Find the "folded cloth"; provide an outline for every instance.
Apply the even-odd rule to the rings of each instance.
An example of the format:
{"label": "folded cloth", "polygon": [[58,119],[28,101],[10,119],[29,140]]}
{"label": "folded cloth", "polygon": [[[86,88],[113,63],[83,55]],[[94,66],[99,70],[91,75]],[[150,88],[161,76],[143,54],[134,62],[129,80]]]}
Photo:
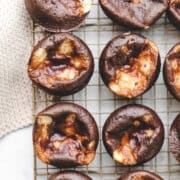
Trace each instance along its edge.
{"label": "folded cloth", "polygon": [[31,49],[31,45],[32,33],[30,26],[30,20],[25,8],[24,0],[0,0],[0,63],[0,137],[1,137],[10,132],[28,125],[32,122],[32,93],[31,83],[27,76],[27,64],[29,57]]}

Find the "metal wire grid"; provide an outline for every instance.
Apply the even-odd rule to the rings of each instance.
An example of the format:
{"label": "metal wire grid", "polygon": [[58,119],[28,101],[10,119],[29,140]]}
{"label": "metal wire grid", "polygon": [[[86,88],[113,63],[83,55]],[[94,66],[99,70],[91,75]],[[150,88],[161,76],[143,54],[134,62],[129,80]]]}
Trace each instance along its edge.
{"label": "metal wire grid", "polygon": [[[169,152],[168,143],[168,132],[171,124],[174,118],[180,111],[180,105],[167,91],[162,78],[162,72],[156,84],[152,89],[142,96],[132,100],[124,100],[112,94],[104,85],[99,75],[98,68],[98,59],[102,49],[111,38],[119,34],[127,31],[121,27],[113,24],[104,14],[99,6],[97,0],[94,0],[91,12],[86,21],[81,28],[73,32],[73,34],[77,35],[87,43],[92,51],[95,59],[95,71],[89,85],[80,92],[68,97],[60,97],[47,94],[34,85],[32,85],[33,97],[32,101],[33,103],[33,120],[37,113],[46,107],[56,102],[63,101],[68,101],[76,103],[85,107],[92,113],[98,125],[99,129],[100,138],[95,160],[89,166],[74,168],[77,170],[84,172],[96,180],[113,180],[125,172],[136,169],[142,169],[152,171],[159,174],[161,176],[166,180],[178,180],[180,175],[180,167],[178,163]],[[108,115],[117,108],[128,103],[134,103],[143,104],[155,109],[161,118],[164,124],[166,134],[164,144],[157,156],[150,161],[140,166],[129,168],[120,166],[112,160],[110,156],[107,153],[102,143],[101,132],[103,125]],[[140,33],[155,41],[160,50],[162,63],[164,60],[165,55],[174,44],[180,41],[180,33],[172,26],[168,22],[165,15],[148,31]],[[51,174],[60,170],[52,166],[41,163],[34,153],[34,180],[45,180]],[[32,48],[37,42],[37,41],[47,34],[43,31],[39,27],[32,23]]]}

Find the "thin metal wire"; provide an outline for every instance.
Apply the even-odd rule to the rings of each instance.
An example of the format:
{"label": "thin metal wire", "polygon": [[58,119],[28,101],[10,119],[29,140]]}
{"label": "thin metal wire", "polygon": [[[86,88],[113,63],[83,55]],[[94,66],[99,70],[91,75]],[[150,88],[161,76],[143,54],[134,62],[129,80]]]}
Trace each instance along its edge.
{"label": "thin metal wire", "polygon": [[[100,154],[99,158],[100,162],[99,170],[100,174],[100,179],[102,180],[103,176],[102,175],[102,168],[103,164],[102,163],[102,157],[103,159],[102,155],[101,151],[102,153],[102,141],[100,141],[99,148]],[[97,41],[98,45],[98,56],[100,53],[100,27],[99,29],[100,23],[100,8],[98,5],[98,43]],[[102,93],[101,92],[101,88],[99,85],[99,95],[100,99],[99,100],[99,104],[98,109],[99,107],[99,111],[101,114],[101,108],[102,104],[101,99],[102,95],[101,97]],[[99,132],[102,132],[102,121],[100,113],[99,115],[99,127],[100,125],[99,130]],[[98,81],[100,85],[101,80],[99,76]],[[101,133],[100,135],[100,140],[101,138]]]}
{"label": "thin metal wire", "polygon": [[[156,110],[158,114],[165,114],[167,121],[164,125],[166,125],[166,135],[165,142],[168,143],[168,139],[167,135],[172,119],[170,118],[170,114],[175,114],[179,113],[179,108],[173,108],[169,105],[176,102],[170,94],[166,92],[166,97],[161,97],[163,96],[158,97],[157,87],[165,86],[163,82],[158,81],[152,89],[152,96],[148,97],[144,95],[136,99],[130,100],[126,100],[118,97],[114,95],[105,97],[103,96],[104,90],[102,89],[104,86],[99,75],[96,84],[89,84],[84,90],[84,96],[80,97],[75,95],[70,96],[67,98],[55,97],[47,94],[38,89],[33,83],[32,87],[33,95],[32,101],[33,105],[32,111],[33,117],[33,122],[37,113],[44,108],[53,103],[61,101],[71,101],[80,104],[88,109],[90,103],[98,103],[97,112],[93,112],[93,115],[97,118],[97,122],[99,125],[99,132],[101,133],[104,121],[105,118],[109,115],[111,111],[111,107],[108,108],[107,111],[103,110],[104,103],[112,103],[113,109],[128,103],[136,103],[145,104],[145,102],[150,102],[154,105],[151,107]],[[101,15],[101,9],[98,4],[96,0],[94,0],[93,7],[97,9],[97,17],[89,17],[86,22],[79,29],[74,31],[73,33],[79,33],[79,35],[86,43],[89,33],[93,33],[97,34],[97,42],[93,41],[87,44],[92,47],[94,46],[97,47],[98,54],[94,56],[97,61],[102,49],[106,44],[108,42],[102,42],[101,39],[102,33],[108,33],[112,32],[113,37],[114,36],[119,33],[125,32],[125,29],[114,24],[106,17]],[[109,156],[103,146],[102,138],[100,134],[99,147],[96,154],[97,157],[93,166],[91,165],[84,167],[79,167],[74,169],[76,169],[90,175],[92,177],[99,180],[108,179],[116,179],[120,175],[125,172],[134,169],[134,168],[126,168],[108,159]],[[144,164],[135,168],[137,169],[143,169],[153,171],[161,175],[166,179],[171,180],[176,180],[173,175],[177,173],[177,180],[180,174],[180,168],[178,163],[174,160],[171,157],[168,146],[167,148],[163,148],[159,154],[150,162]],[[165,16],[163,16],[160,21],[155,24],[149,32],[149,37],[154,38],[156,33],[160,32],[164,36],[164,40],[158,40],[157,44],[160,47],[165,45],[166,53],[169,48],[175,44],[174,41],[168,41],[167,37],[168,33],[176,34],[176,30],[173,26],[169,26],[168,22]],[[60,170],[52,166],[42,164],[37,158],[34,153],[34,180],[47,179],[48,175],[58,171]],[[37,39],[40,39],[40,36],[48,34],[41,30],[37,25],[33,24],[32,27],[32,47],[36,44]],[[87,88],[93,87],[98,87],[98,94],[97,98],[91,99],[88,95]],[[158,108],[159,102],[163,102],[166,101],[166,109]],[[158,159],[160,155],[163,155],[163,158],[167,158],[167,162],[162,164]],[[165,53],[161,54],[162,59],[164,59]],[[108,163],[105,163],[106,157]],[[99,73],[97,69],[95,73]],[[93,23],[90,23],[92,19]],[[180,36],[178,41],[180,41]]]}

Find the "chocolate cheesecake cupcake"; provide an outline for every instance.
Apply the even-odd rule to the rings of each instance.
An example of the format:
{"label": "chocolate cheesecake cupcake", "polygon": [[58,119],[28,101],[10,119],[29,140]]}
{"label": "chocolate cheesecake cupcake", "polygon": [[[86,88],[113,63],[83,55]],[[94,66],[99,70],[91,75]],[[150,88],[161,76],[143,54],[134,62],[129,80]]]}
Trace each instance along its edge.
{"label": "chocolate cheesecake cupcake", "polygon": [[29,0],[25,0],[25,4],[28,11],[30,15],[34,22],[41,26],[46,30],[52,32],[65,32],[70,31],[80,26],[80,25],[84,20],[90,11],[91,7],[91,0],[57,0]]}
{"label": "chocolate cheesecake cupcake", "polygon": [[33,130],[33,137],[34,147],[36,154],[42,162],[53,165],[59,167],[64,167],[62,168],[68,167],[81,166],[90,164],[93,160],[95,156],[98,143],[98,129],[95,121],[91,114],[81,106],[71,103],[67,103],[59,103],[51,106],[47,108],[38,114],[36,118]]}
{"label": "chocolate cheesecake cupcake", "polygon": [[154,173],[147,171],[141,170],[137,170],[135,171],[130,171],[130,172],[125,174],[121,176],[118,180],[163,180],[162,178]]}
{"label": "chocolate cheesecake cupcake", "polygon": [[45,38],[38,43],[34,48],[31,55],[28,66],[28,73],[31,80],[45,90],[50,93],[61,96],[68,95],[72,94],[84,88],[88,83],[93,73],[94,67],[94,60],[90,50],[84,42],[79,38],[73,35],[66,33],[57,34],[51,35]]}
{"label": "chocolate cheesecake cupcake", "polygon": [[160,119],[156,113],[151,109],[147,107],[140,105],[127,105],[118,109],[111,114],[107,119],[103,128],[103,142],[106,149],[108,153],[112,156],[113,160],[119,163],[124,166],[132,166],[141,164],[153,158],[160,150],[164,140],[164,130],[163,125]]}
{"label": "chocolate cheesecake cupcake", "polygon": [[180,1],[178,0],[169,0],[169,4],[167,12],[167,16],[169,20],[176,28],[180,30]]}
{"label": "chocolate cheesecake cupcake", "polygon": [[120,0],[122,1],[114,0],[99,0],[101,6],[105,14],[110,18],[116,23],[131,29],[147,29],[158,20],[161,16],[166,10],[168,6],[168,4],[167,0]]}
{"label": "chocolate cheesecake cupcake", "polygon": [[160,71],[160,58],[159,51],[156,45],[150,40],[140,35],[136,34],[127,33],[118,36],[114,38],[107,44],[102,53],[100,59],[99,65],[100,73],[105,84],[113,93],[121,97],[127,98],[131,99],[141,95],[151,88],[157,79]]}
{"label": "chocolate cheesecake cupcake", "polygon": [[164,80],[167,87],[170,92],[176,99],[180,101],[180,43],[177,43],[168,53],[166,56],[164,64],[163,72],[164,76]]}
{"label": "chocolate cheesecake cupcake", "polygon": [[178,162],[180,162],[180,113],[175,119],[171,126],[170,130],[169,139],[169,145],[171,153],[172,153]]}
{"label": "chocolate cheesecake cupcake", "polygon": [[48,180],[92,180],[90,177],[80,172],[76,171],[68,170],[70,171],[63,171],[50,176],[49,176]]}

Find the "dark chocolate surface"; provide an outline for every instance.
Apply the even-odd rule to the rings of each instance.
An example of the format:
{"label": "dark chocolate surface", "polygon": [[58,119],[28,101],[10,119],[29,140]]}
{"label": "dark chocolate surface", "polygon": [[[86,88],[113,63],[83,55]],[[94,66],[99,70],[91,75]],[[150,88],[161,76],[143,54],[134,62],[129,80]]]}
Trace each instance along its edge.
{"label": "dark chocolate surface", "polygon": [[107,119],[103,128],[103,141],[108,153],[112,156],[114,160],[118,162],[122,165],[131,166],[144,163],[152,158],[159,152],[164,140],[164,130],[163,125],[160,119],[156,113],[151,109],[147,107],[140,105],[126,105],[114,111]]}
{"label": "dark chocolate surface", "polygon": [[176,99],[180,101],[180,43],[177,43],[168,53],[166,56],[164,64],[163,72],[164,76],[164,80],[167,87],[170,92]]}
{"label": "dark chocolate surface", "polygon": [[138,170],[136,171],[132,171],[128,173],[121,176],[118,180],[163,180],[162,178],[154,173],[146,171]]}
{"label": "dark chocolate surface", "polygon": [[169,4],[167,12],[167,17],[168,15],[169,20],[176,28],[180,30],[180,1],[178,0],[169,0]]}
{"label": "dark chocolate surface", "polygon": [[93,57],[90,50],[87,46],[82,40],[75,36],[67,33],[57,34],[51,35],[45,38],[38,43],[34,48],[31,55],[28,66],[28,73],[31,80],[44,89],[48,92],[61,96],[65,95],[69,95],[79,91],[86,86],[90,79],[93,73],[94,69],[94,62]]}
{"label": "dark chocolate surface", "polygon": [[60,167],[72,167],[82,165],[86,165],[90,163],[94,159],[96,150],[98,143],[98,131],[96,123],[94,119],[89,112],[80,106],[72,103],[58,103],[47,108],[38,114],[34,125],[33,134],[33,139],[35,150],[37,155],[41,160],[42,162]]}
{"label": "dark chocolate surface", "polygon": [[[91,6],[91,0],[86,0],[87,4],[81,3],[84,1],[76,0],[29,0],[25,0],[26,7],[32,19],[38,24],[44,28],[48,31],[53,32],[65,32],[70,31],[78,27],[83,22],[90,10]],[[84,6],[89,6],[85,8]]]}
{"label": "dark chocolate surface", "polygon": [[80,172],[76,171],[62,171],[62,172],[49,176],[48,180],[92,180],[90,177]]}
{"label": "dark chocolate surface", "polygon": [[112,92],[121,97],[128,98],[134,98],[142,94],[151,88],[157,79],[160,71],[160,59],[159,50],[153,42],[146,38],[140,35],[136,34],[127,33],[118,36],[113,39],[107,44],[102,53],[100,59],[99,65],[101,76],[104,82]]}
{"label": "dark chocolate surface", "polygon": [[173,154],[176,159],[176,160],[180,162],[180,113],[175,119],[172,124],[171,127],[169,137],[169,144],[171,153]]}
{"label": "dark chocolate surface", "polygon": [[163,13],[164,13],[168,6],[167,0],[120,0],[122,1],[114,0],[99,0],[101,6],[106,15],[109,17],[115,22],[120,25],[125,26],[131,29],[146,29],[153,24],[156,20],[160,18]]}

